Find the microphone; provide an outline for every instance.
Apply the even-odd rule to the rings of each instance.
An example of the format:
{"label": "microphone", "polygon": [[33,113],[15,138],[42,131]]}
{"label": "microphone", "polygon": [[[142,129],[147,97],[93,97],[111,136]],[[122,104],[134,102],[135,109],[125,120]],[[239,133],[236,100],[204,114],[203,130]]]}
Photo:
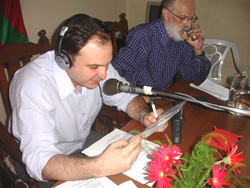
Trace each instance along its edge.
{"label": "microphone", "polygon": [[107,95],[114,95],[118,93],[123,92],[137,94],[155,95],[157,93],[152,92],[152,87],[146,86],[139,86],[133,83],[130,83],[124,84],[118,80],[113,78],[112,78],[108,80],[104,83],[103,92]]}
{"label": "microphone", "polygon": [[104,94],[109,95],[114,95],[121,92],[131,93],[149,95],[157,95],[164,96],[180,100],[182,100],[198,104],[200,104],[211,109],[225,111],[227,111],[242,115],[249,116],[250,116],[250,110],[246,109],[240,109],[232,107],[217,104],[198,100],[188,95],[181,93],[173,93],[161,90],[153,89],[152,87],[148,86],[140,86],[133,83],[130,83],[124,84],[118,80],[113,78],[111,78],[104,83],[103,90]]}

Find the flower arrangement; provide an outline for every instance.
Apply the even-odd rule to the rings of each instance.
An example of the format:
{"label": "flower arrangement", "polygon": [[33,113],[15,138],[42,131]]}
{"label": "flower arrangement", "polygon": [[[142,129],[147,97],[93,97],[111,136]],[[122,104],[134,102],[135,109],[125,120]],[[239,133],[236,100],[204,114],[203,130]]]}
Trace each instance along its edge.
{"label": "flower arrangement", "polygon": [[183,157],[180,149],[169,140],[167,136],[166,137],[170,145],[159,144],[156,151],[153,151],[151,155],[152,159],[147,168],[147,178],[151,181],[148,183],[155,182],[156,188],[165,188],[172,187],[191,188],[212,187],[212,188],[235,187],[249,187],[245,182],[250,180],[250,176],[240,174],[239,168],[246,166],[241,162],[243,161],[242,152],[237,153],[238,145],[235,143],[238,141],[232,141],[231,137],[232,133],[226,131],[217,129],[209,134],[203,136],[201,140],[196,143],[191,153]]}

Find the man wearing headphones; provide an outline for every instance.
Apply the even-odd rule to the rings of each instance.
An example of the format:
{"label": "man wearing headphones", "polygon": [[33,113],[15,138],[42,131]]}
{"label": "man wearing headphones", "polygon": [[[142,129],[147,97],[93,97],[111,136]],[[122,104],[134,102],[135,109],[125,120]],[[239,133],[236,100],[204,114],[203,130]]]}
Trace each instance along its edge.
{"label": "man wearing headphones", "polygon": [[[13,113],[11,120],[11,131],[20,143],[23,161],[30,176],[42,182],[52,180],[76,180],[107,176],[120,173],[130,169],[133,163],[136,159],[140,151],[141,136],[137,136],[129,143],[123,140],[118,141],[113,143],[99,156],[91,158],[83,158],[70,155],[73,153],[81,151],[86,145],[87,140],[94,134],[90,129],[103,103],[111,106],[115,106],[120,110],[127,112],[130,117],[140,121],[144,126],[149,126],[157,121],[152,112],[150,114],[144,99],[134,94],[122,93],[111,96],[105,95],[102,91],[103,85],[107,79],[114,78],[126,82],[111,65],[112,53],[111,32],[103,22],[99,20],[80,13],[70,18],[62,28],[59,36],[57,40],[57,45],[55,51],[51,51],[44,54],[37,58],[15,73],[10,89],[10,97]],[[158,114],[162,111],[158,109]]]}

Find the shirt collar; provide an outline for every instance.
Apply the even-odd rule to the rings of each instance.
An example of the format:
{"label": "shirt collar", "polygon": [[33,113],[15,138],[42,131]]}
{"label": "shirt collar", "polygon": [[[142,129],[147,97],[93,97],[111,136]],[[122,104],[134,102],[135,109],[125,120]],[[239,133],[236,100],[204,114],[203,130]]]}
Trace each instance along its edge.
{"label": "shirt collar", "polygon": [[65,70],[61,69],[57,64],[55,60],[53,62],[53,68],[55,80],[58,90],[59,95],[61,99],[63,99],[67,97],[71,92],[75,90],[75,88],[71,80]]}
{"label": "shirt collar", "polygon": [[161,39],[164,44],[170,44],[168,43],[174,40],[167,34],[164,23],[162,19],[158,19],[156,23],[158,27],[161,34]]}

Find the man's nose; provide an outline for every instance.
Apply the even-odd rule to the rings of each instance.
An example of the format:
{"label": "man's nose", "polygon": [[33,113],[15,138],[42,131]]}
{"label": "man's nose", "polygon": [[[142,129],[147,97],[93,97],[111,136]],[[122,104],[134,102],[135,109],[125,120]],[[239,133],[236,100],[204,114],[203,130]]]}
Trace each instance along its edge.
{"label": "man's nose", "polygon": [[186,27],[191,28],[192,24],[192,20],[190,19],[189,18],[185,24]]}
{"label": "man's nose", "polygon": [[103,81],[106,77],[106,73],[107,69],[106,67],[99,67],[98,77],[99,76]]}

